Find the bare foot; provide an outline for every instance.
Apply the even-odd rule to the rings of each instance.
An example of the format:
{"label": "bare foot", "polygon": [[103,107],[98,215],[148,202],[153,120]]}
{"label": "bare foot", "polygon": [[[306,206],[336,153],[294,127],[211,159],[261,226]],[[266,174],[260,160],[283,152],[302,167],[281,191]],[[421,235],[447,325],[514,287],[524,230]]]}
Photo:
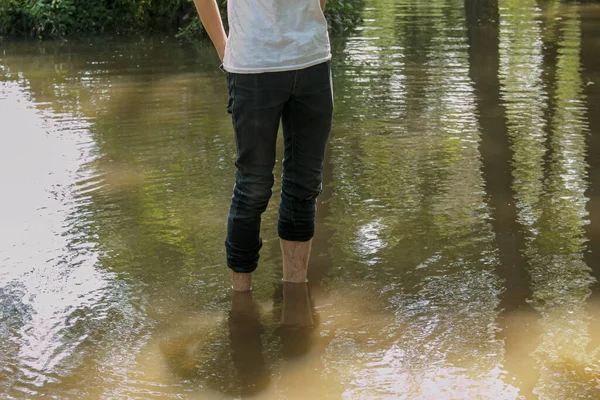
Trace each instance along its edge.
{"label": "bare foot", "polygon": [[242,273],[232,272],[232,286],[233,290],[241,292],[248,291],[252,289],[251,285],[252,281],[252,273]]}

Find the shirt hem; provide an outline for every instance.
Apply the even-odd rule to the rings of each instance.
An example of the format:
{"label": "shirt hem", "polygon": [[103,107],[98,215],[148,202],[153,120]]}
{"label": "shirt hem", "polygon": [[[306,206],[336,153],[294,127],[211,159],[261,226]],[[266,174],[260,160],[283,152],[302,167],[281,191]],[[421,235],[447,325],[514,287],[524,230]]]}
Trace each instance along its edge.
{"label": "shirt hem", "polygon": [[295,70],[307,68],[321,63],[327,61],[331,59],[331,53],[326,56],[309,62],[299,64],[291,65],[270,67],[252,68],[240,68],[223,65],[224,70],[231,73],[251,74],[255,74],[269,72],[282,72]]}

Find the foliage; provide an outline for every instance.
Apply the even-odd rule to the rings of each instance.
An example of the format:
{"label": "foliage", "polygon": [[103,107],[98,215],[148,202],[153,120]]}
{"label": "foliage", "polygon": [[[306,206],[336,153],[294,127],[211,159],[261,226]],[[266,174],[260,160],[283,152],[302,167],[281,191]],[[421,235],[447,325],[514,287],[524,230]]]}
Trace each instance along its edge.
{"label": "foliage", "polygon": [[360,12],[363,4],[362,0],[328,0],[325,12],[329,25],[330,29],[335,32],[342,32],[357,25],[361,21]]}
{"label": "foliage", "polygon": [[[194,8],[194,11],[190,18],[190,22],[180,27],[176,37],[191,40],[202,38],[207,36],[206,32]],[[217,0],[220,10],[224,25],[226,25],[227,21],[227,5],[226,1]],[[188,0],[190,3],[194,0]]]}
{"label": "foliage", "polygon": [[143,11],[144,2],[137,3],[131,0],[3,0],[0,4],[0,34],[14,36],[58,37],[83,33],[88,34],[111,30],[118,34],[121,30],[130,30],[135,28]]}
{"label": "foliage", "polygon": [[[363,0],[328,0],[326,5],[325,14],[331,31],[339,33],[355,27],[360,21],[360,11],[362,7]],[[181,38],[194,39],[204,37],[206,33],[197,15],[194,16],[190,23],[180,28],[177,36]],[[221,14],[226,23],[226,0],[220,3]]]}
{"label": "foliage", "polygon": [[[178,33],[179,37],[192,39],[203,37],[205,33],[192,0],[0,0],[0,36],[31,36],[40,38],[55,37],[64,37],[76,35],[92,35],[101,33],[120,34],[135,32],[151,33],[156,32]],[[343,31],[355,25],[359,21],[358,4],[361,0],[329,0],[326,13],[332,31]],[[226,1],[219,0],[220,7],[225,20],[226,17]]]}

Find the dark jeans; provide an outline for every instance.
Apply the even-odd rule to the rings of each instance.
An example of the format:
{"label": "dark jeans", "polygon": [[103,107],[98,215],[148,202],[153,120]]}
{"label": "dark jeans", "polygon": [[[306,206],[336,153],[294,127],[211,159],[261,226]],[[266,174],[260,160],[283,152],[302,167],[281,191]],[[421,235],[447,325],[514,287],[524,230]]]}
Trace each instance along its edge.
{"label": "dark jeans", "polygon": [[330,134],[333,108],[330,63],[325,62],[308,68],[293,71],[252,74],[227,73],[230,101],[227,109],[232,115],[237,154],[236,167],[236,180],[228,220],[227,238],[225,242],[228,267],[237,272],[252,272],[257,268],[262,241],[260,235],[261,215],[265,210],[271,197],[274,182],[273,169],[275,164],[277,136],[280,120],[283,128],[284,152],[281,200],[279,209],[278,232],[280,238],[292,241],[307,241],[313,238],[316,200],[322,189],[322,174],[326,145]]}

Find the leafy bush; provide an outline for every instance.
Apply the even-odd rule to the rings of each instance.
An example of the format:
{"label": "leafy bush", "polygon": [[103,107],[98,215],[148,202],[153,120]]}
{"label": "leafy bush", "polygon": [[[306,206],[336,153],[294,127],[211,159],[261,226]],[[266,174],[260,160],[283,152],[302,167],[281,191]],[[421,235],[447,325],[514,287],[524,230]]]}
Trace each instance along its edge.
{"label": "leafy bush", "polygon": [[[204,36],[205,32],[199,20],[192,0],[0,0],[0,36],[33,36],[39,38],[97,34],[102,33],[121,34],[131,32],[178,32],[178,37],[195,38]],[[359,19],[359,0],[328,0],[326,15],[333,31],[342,31],[355,25]],[[226,18],[226,3],[222,0],[218,0],[224,17]]]}
{"label": "leafy bush", "polygon": [[361,21],[360,14],[363,5],[362,0],[327,0],[325,12],[330,29],[335,32],[342,32],[357,25]]}
{"label": "leafy bush", "polygon": [[[360,14],[364,0],[327,0],[325,15],[327,19],[330,30],[338,33],[343,32],[356,26],[361,21]],[[177,37],[191,40],[205,37],[206,33],[199,18],[195,12],[190,22],[180,28]],[[226,0],[219,4],[221,10],[221,14],[225,23],[227,18],[226,12]]]}
{"label": "leafy bush", "polygon": [[35,36],[40,38],[51,37],[62,37],[77,34],[92,34],[107,31],[118,33],[139,28],[138,20],[141,10],[140,3],[130,0],[2,0],[0,7],[0,34],[14,36]]}
{"label": "leafy bush", "polygon": [[[186,20],[186,24],[181,26],[176,36],[179,38],[191,40],[199,39],[208,36],[202,24],[195,8],[194,9],[192,15],[189,15],[189,22]],[[227,21],[227,5],[226,0],[217,0],[220,10],[224,25],[226,25]],[[188,0],[191,2],[194,0]]]}

